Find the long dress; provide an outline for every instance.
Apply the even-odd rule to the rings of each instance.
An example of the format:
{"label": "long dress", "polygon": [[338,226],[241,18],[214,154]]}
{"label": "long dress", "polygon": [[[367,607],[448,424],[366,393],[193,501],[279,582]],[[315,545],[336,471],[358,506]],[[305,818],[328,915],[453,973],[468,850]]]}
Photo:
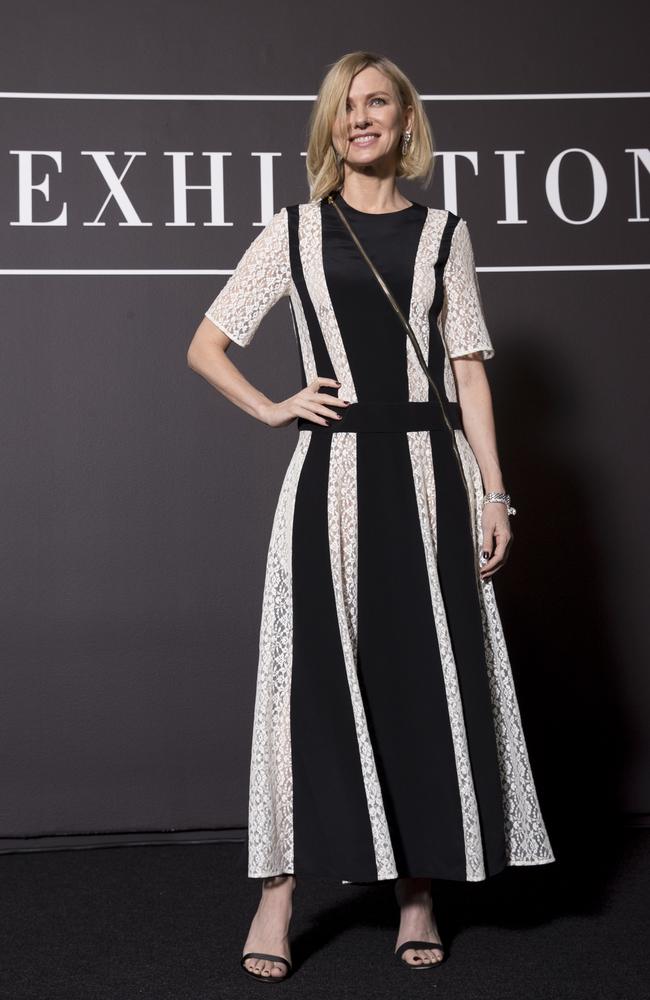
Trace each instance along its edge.
{"label": "long dress", "polygon": [[407,876],[479,882],[511,865],[535,865],[555,861],[534,784],[505,640],[491,580],[477,578],[483,487],[477,460],[464,434],[450,358],[476,352],[485,360],[495,354],[485,322],[467,221],[452,212],[419,204],[381,215],[356,211],[337,194],[338,202],[412,326],[450,417],[451,431],[406,332],[334,208],[325,198],[281,208],[252,242],[205,315],[241,348],[249,345],[265,314],[287,295],[299,353],[303,388],[318,375],[339,380],[341,386],[321,388],[352,403],[329,428],[300,417],[296,444],[282,484],[273,521],[264,584],[250,768],[247,876],[260,878],[290,872],[360,884]]}

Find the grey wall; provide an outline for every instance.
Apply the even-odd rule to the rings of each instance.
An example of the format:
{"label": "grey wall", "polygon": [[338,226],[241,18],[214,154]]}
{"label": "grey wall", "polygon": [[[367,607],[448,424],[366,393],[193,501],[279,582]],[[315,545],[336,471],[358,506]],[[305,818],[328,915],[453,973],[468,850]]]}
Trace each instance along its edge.
{"label": "grey wall", "polygon": [[[246,825],[248,766],[264,569],[275,501],[297,434],[295,427],[273,431],[232,406],[186,366],[185,350],[204,312],[271,210],[308,198],[303,158],[309,104],[329,63],[355,47],[384,52],[404,67],[422,95],[471,95],[426,103],[440,156],[430,189],[402,183],[405,196],[459,212],[470,223],[495,358],[488,363],[503,471],[517,509],[512,560],[495,579],[541,794],[555,826],[588,812],[650,813],[647,661],[647,273],[649,204],[647,98],[479,100],[480,96],[633,92],[647,88],[640,4],[601,9],[585,2],[541,5],[458,3],[403,17],[389,2],[326,5],[237,3],[28,3],[3,10],[0,184],[2,512],[0,762],[0,834],[8,844],[37,845],[45,835],[240,828]],[[299,389],[298,357],[286,301],[266,318],[252,347],[229,355],[255,385],[277,400]],[[212,221],[207,190],[188,194],[188,226],[175,225],[171,152],[188,152],[188,183],[208,184],[208,151],[223,157],[223,218]],[[33,223],[56,219],[66,205],[65,225],[34,225],[21,215],[19,149],[57,153],[33,158],[33,184],[49,179],[49,192],[33,192]],[[7,94],[275,95],[272,100],[70,99]],[[132,206],[107,199],[97,153],[106,152],[118,176],[138,151],[123,181]],[[503,178],[503,150],[516,150],[519,224],[508,214]],[[576,148],[589,152],[566,155],[558,172],[558,203],[548,171],[558,154]],[[261,186],[259,153],[272,153],[271,172]],[[599,195],[603,204],[592,221],[576,225],[559,217],[585,221]],[[645,151],[635,187],[634,148]]]}

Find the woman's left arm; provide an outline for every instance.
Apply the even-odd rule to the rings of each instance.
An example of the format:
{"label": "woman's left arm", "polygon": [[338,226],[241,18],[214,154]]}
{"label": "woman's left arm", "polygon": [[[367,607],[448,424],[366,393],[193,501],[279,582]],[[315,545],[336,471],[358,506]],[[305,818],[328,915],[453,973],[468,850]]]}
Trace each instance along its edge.
{"label": "woman's left arm", "polygon": [[[464,433],[478,462],[485,491],[505,492],[498,454],[491,391],[480,352],[451,359],[457,389],[458,401],[461,408]],[[505,503],[489,502],[483,506],[482,519],[482,552],[486,552],[489,558],[481,567],[481,579],[488,579],[507,561],[513,536]]]}

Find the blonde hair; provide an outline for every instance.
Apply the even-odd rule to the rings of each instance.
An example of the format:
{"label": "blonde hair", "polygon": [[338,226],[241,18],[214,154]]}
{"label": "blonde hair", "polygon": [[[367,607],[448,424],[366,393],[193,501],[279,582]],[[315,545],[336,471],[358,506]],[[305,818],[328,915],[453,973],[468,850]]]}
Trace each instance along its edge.
{"label": "blonde hair", "polygon": [[367,66],[374,66],[392,81],[394,92],[403,112],[411,104],[413,108],[412,135],[406,154],[402,153],[400,144],[395,176],[408,179],[423,178],[423,188],[430,183],[434,166],[434,143],[431,128],[420,97],[408,77],[387,57],[367,51],[355,51],[346,54],[332,64],[322,82],[308,121],[306,163],[311,200],[317,200],[342,186],[344,178],[343,159],[338,157],[332,138],[333,126],[338,116],[344,134],[347,130],[346,101],[353,77]]}

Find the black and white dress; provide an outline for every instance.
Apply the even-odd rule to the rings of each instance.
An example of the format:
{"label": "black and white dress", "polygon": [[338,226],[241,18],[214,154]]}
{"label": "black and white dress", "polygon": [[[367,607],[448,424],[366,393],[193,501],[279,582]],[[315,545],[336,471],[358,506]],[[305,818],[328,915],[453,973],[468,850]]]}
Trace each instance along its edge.
{"label": "black and white dress", "polygon": [[296,446],[284,477],[272,526],[263,596],[249,786],[248,875],[306,874],[348,882],[367,882],[409,876],[479,882],[511,865],[536,865],[555,861],[531,771],[506,644],[491,581],[477,578],[483,487],[477,460],[463,432],[450,358],[479,351],[485,360],[495,353],[485,323],[467,222],[451,212],[418,204],[382,215],[356,211],[337,194],[338,202],[413,327],[453,426],[443,424],[439,404],[404,329],[331,203],[320,199],[281,208],[251,244],[205,315],[239,346],[248,346],[267,311],[287,295],[299,350],[303,387],[318,375],[340,380],[339,396],[352,403],[330,429],[300,418]]}

